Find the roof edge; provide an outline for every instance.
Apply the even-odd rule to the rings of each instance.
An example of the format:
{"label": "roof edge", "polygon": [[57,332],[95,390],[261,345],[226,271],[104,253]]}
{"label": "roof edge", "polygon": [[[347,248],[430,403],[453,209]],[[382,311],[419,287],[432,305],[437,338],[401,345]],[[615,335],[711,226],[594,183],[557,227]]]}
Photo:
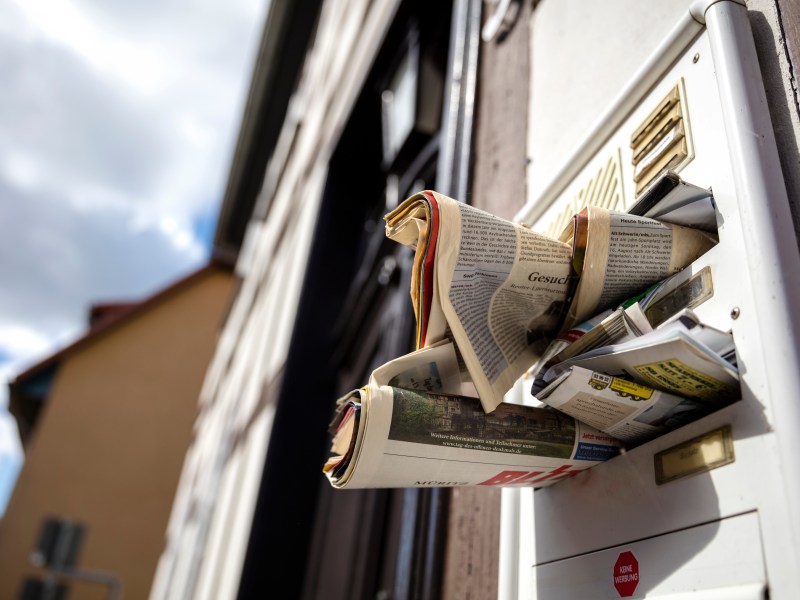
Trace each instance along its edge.
{"label": "roof edge", "polygon": [[99,336],[115,328],[139,314],[161,302],[210,274],[216,271],[224,271],[233,272],[234,265],[232,261],[225,257],[212,256],[205,265],[174,281],[148,297],[115,315],[113,319],[108,319],[97,324],[76,340],[17,374],[8,384],[10,388],[22,384],[28,379],[35,376],[64,358],[68,354],[95,340]]}

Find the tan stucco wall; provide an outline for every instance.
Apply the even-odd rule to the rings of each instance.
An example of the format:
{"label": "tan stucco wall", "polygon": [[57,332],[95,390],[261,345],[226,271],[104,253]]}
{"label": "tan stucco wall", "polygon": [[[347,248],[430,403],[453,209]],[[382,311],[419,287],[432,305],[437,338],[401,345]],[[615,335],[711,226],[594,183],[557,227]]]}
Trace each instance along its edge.
{"label": "tan stucco wall", "polygon": [[[37,572],[27,564],[27,557],[35,541],[44,517],[53,515],[85,522],[87,528],[78,566],[115,572],[122,580],[125,599],[146,598],[165,539],[165,530],[186,449],[190,443],[200,388],[231,293],[232,276],[227,270],[213,269],[179,287],[145,310],[140,311],[66,355],[57,374],[49,399],[35,430],[21,475],[0,527],[0,598],[16,598],[23,575]],[[74,585],[70,598],[106,598],[107,590],[98,585]]]}

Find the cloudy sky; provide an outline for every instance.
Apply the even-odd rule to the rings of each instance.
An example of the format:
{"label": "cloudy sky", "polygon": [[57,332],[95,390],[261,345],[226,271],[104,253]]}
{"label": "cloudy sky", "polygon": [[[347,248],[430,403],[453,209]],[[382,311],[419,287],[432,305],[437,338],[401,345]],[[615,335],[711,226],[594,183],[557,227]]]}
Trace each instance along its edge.
{"label": "cloudy sky", "polygon": [[268,0],[6,0],[0,3],[0,320],[0,515],[5,504],[4,497],[20,461],[13,422],[6,411],[8,378],[82,334],[91,302],[143,298],[205,262],[232,154]]}

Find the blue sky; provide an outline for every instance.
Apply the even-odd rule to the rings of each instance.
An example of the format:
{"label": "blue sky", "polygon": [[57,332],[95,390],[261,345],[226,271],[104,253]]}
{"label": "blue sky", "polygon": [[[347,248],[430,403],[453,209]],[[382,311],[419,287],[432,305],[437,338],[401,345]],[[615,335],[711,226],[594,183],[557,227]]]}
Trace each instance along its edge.
{"label": "blue sky", "polygon": [[22,458],[13,421],[6,411],[8,378],[82,335],[92,302],[142,299],[202,264],[207,258],[268,0],[139,0],[14,0],[0,3],[0,161],[0,427],[0,515],[5,507],[4,497]]}

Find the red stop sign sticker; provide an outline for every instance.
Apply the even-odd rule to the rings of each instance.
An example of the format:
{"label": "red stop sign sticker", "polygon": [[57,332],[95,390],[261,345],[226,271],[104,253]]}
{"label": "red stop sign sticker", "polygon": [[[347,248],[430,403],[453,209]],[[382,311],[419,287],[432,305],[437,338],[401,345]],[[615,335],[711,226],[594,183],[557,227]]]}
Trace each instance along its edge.
{"label": "red stop sign sticker", "polygon": [[618,557],[614,565],[613,576],[613,584],[620,597],[629,597],[633,595],[639,582],[639,566],[636,558],[631,551],[623,551]]}

